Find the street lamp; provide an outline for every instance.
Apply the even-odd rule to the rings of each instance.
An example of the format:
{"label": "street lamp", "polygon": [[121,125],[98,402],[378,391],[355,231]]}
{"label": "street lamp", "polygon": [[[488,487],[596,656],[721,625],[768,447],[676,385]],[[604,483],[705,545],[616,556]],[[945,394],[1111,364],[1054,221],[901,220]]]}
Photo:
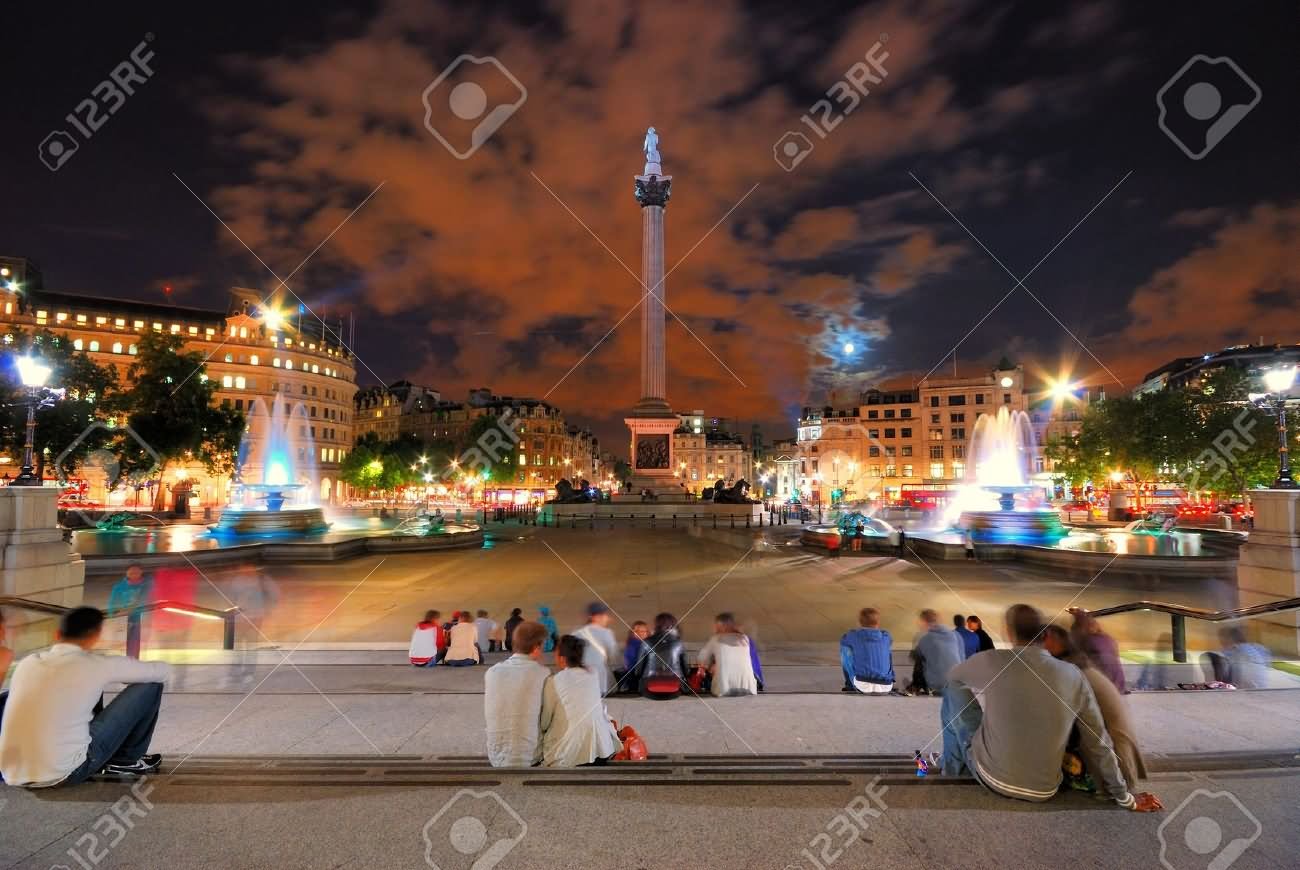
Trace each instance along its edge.
{"label": "street lamp", "polygon": [[38,407],[45,407],[53,402],[53,396],[43,397],[44,388],[52,371],[50,367],[29,356],[17,357],[16,364],[22,384],[29,391],[29,397],[24,450],[24,460],[19,476],[12,481],[10,485],[27,486],[41,486],[43,482],[34,472],[34,449],[35,413]]}
{"label": "street lamp", "polygon": [[1274,414],[1277,419],[1277,425],[1279,440],[1279,474],[1270,488],[1277,489],[1296,489],[1297,485],[1292,475],[1289,460],[1289,452],[1286,416],[1286,403],[1296,375],[1296,367],[1292,365],[1270,369],[1264,373],[1263,380],[1268,392],[1263,394],[1255,394],[1250,397],[1259,407]]}

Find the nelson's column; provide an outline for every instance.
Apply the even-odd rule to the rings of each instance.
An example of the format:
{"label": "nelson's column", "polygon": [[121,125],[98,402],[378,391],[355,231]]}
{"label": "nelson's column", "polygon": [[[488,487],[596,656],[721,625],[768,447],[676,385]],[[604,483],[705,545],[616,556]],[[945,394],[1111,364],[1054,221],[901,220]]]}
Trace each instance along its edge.
{"label": "nelson's column", "polygon": [[632,489],[631,498],[638,499],[641,490],[648,490],[662,499],[684,496],[684,491],[673,475],[673,432],[679,423],[666,398],[666,380],[664,282],[664,214],[670,197],[672,177],[663,174],[656,130],[650,126],[644,141],[645,162],[643,173],[635,177],[635,197],[641,207],[643,226],[641,328],[641,397],[625,420],[631,431]]}

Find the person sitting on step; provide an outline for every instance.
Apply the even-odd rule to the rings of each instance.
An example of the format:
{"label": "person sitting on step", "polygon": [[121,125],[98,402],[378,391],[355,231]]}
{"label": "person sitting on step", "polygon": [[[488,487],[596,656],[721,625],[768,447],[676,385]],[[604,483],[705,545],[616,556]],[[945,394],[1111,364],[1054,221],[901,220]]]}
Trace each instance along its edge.
{"label": "person sitting on step", "polygon": [[[161,765],[162,755],[147,753],[159,715],[164,684],[172,670],[165,662],[144,662],[122,656],[101,655],[91,652],[101,638],[105,615],[94,607],[76,607],[61,616],[54,646],[23,658],[15,671],[0,727],[0,775],[10,785],[38,788],[78,784],[92,777],[133,778],[155,773]],[[124,683],[126,687],[106,706],[102,696],[109,685]]]}

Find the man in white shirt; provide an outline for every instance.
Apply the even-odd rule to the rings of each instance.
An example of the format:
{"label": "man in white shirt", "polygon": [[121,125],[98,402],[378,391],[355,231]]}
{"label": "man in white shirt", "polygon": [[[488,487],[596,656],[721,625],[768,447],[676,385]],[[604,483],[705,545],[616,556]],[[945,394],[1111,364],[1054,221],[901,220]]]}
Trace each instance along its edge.
{"label": "man in white shirt", "polygon": [[588,623],[570,634],[585,641],[584,657],[582,666],[596,675],[602,697],[607,693],[612,682],[613,667],[618,660],[618,644],[614,634],[608,627],[611,620],[611,615],[608,606],[601,602],[592,602],[586,608]]}
{"label": "man in white shirt", "polygon": [[530,767],[540,762],[542,756],[540,742],[540,725],[544,685],[551,672],[541,662],[544,643],[548,635],[547,629],[537,622],[523,622],[516,627],[512,639],[513,655],[489,668],[485,675],[484,700],[487,752],[492,767]]}
{"label": "man in white shirt", "polygon": [[[154,773],[161,765],[161,755],[146,754],[158,718],[164,681],[168,679],[171,668],[164,662],[143,662],[124,657],[91,653],[100,638],[105,617],[98,609],[81,606],[62,615],[55,645],[22,659],[15,671],[0,730],[0,773],[7,784],[34,788],[80,783],[93,776],[134,777]],[[101,707],[103,693],[110,684],[128,684],[110,704]]]}
{"label": "man in white shirt", "polygon": [[496,641],[491,637],[498,627],[495,621],[491,620],[486,610],[480,609],[476,615],[475,623],[480,651],[496,651]]}

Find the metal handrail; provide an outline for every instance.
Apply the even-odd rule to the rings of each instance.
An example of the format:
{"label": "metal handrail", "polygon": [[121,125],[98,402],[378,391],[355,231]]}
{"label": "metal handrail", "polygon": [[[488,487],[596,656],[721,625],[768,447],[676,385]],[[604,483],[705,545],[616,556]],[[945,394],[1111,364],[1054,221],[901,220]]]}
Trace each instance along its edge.
{"label": "metal handrail", "polygon": [[1090,611],[1089,615],[1098,617],[1141,610],[1170,614],[1173,656],[1175,662],[1184,664],[1187,660],[1185,619],[1190,618],[1211,622],[1232,621],[1292,610],[1300,609],[1300,596],[1236,609],[1215,611],[1183,605],[1143,600]]}
{"label": "metal handrail", "polygon": [[[241,610],[237,607],[216,609],[188,603],[165,599],[133,607],[129,611],[106,615],[106,619],[127,618],[126,654],[130,657],[139,659],[141,646],[141,622],[143,614],[160,610],[203,619],[220,619],[223,623],[223,650],[235,649],[235,624]],[[0,606],[58,615],[62,615],[74,608],[60,605],[12,596],[0,596]]]}

